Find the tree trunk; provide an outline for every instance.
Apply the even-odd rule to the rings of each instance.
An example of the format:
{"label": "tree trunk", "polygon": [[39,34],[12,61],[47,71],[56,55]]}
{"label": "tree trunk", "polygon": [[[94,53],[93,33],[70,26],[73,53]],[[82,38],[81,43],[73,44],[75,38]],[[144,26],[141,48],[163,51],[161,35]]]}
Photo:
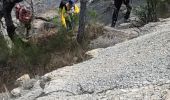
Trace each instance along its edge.
{"label": "tree trunk", "polygon": [[80,0],[80,9],[79,22],[79,27],[78,31],[77,38],[78,43],[82,43],[83,40],[85,35],[85,28],[86,14],[86,8],[87,0]]}

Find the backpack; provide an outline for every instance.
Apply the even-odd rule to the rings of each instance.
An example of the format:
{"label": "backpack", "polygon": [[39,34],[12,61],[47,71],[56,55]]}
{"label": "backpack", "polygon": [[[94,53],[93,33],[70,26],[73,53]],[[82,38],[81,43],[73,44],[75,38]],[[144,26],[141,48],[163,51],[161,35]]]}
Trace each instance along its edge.
{"label": "backpack", "polygon": [[61,0],[61,2],[59,6],[60,9],[63,9],[65,7],[66,3],[68,3],[72,6],[74,6],[74,5],[76,1],[77,0]]}
{"label": "backpack", "polygon": [[25,7],[26,6],[23,6],[19,4],[17,5],[16,5],[15,9],[16,7],[16,18],[20,20],[19,21],[26,24],[26,23],[30,23],[32,19],[32,13],[30,9]]}

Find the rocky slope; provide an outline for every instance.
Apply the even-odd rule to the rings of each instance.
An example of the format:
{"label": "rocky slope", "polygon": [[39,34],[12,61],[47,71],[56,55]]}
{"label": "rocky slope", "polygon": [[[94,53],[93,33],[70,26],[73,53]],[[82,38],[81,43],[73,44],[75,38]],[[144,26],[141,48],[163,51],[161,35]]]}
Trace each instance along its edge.
{"label": "rocky slope", "polygon": [[[93,58],[87,61],[71,66],[67,66],[63,68],[54,71],[45,75],[38,79],[33,79],[28,81],[27,84],[22,86],[18,88],[12,92],[19,93],[14,97],[10,100],[169,100],[170,98],[170,48],[170,29],[169,31],[170,23],[170,19],[166,19],[156,23],[151,23],[139,29],[138,33],[144,35],[139,37],[104,49],[105,48],[96,49],[88,52],[87,54],[91,55]],[[128,28],[126,31],[120,30],[128,34]],[[28,83],[33,85],[29,86],[28,87]],[[130,28],[129,32],[133,32]]]}

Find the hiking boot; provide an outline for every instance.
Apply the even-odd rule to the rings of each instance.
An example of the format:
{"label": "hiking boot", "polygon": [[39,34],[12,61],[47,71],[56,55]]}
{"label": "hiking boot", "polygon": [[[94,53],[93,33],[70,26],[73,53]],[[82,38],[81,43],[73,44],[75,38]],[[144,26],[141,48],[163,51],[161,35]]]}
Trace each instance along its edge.
{"label": "hiking boot", "polygon": [[130,19],[124,19],[124,23],[129,23],[130,21]]}

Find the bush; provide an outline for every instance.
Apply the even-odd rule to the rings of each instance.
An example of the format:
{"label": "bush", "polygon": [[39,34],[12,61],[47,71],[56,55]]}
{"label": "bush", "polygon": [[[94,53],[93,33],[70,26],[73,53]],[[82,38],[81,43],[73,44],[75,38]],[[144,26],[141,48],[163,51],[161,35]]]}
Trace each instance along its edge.
{"label": "bush", "polygon": [[10,53],[6,42],[3,37],[4,36],[0,36],[0,64],[3,64],[1,65],[5,64],[9,57]]}
{"label": "bush", "polygon": [[97,21],[98,16],[96,11],[91,9],[90,8],[87,12],[87,15],[88,23],[96,23]]}
{"label": "bush", "polygon": [[158,16],[162,18],[166,18],[170,16],[170,10],[169,12],[170,6],[169,8],[170,4],[170,0],[160,0],[159,3],[158,7],[156,8],[158,8],[157,13],[158,11]]}
{"label": "bush", "polygon": [[168,10],[168,6],[170,2],[169,0],[146,0],[146,5],[142,5],[142,6],[136,8],[135,11],[136,14],[143,23],[145,24],[149,22],[154,22],[158,21],[158,17],[164,17],[161,15],[167,16]]}
{"label": "bush", "polygon": [[146,5],[142,5],[142,6],[136,8],[135,11],[136,14],[142,22],[143,23],[145,24],[149,22],[153,22],[158,21],[157,12],[157,10],[158,0],[146,0]]}

